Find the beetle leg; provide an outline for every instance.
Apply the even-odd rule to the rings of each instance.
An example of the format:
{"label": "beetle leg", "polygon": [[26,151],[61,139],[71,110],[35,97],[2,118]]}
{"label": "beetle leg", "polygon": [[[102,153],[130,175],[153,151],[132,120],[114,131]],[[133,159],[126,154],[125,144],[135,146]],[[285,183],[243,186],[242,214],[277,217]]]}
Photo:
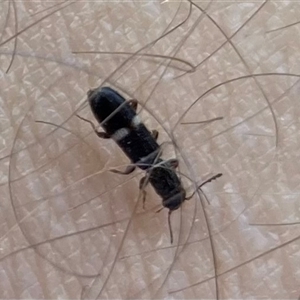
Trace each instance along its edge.
{"label": "beetle leg", "polygon": [[128,100],[129,105],[134,109],[135,112],[137,110],[138,102],[136,99],[132,99]]}
{"label": "beetle leg", "polygon": [[152,130],[151,133],[152,137],[156,140],[158,139],[159,132],[156,130]]}
{"label": "beetle leg", "polygon": [[107,139],[111,138],[111,136],[105,132],[102,132],[95,130],[95,132],[97,135],[99,137],[103,139]]}
{"label": "beetle leg", "polygon": [[90,98],[92,95],[97,89],[89,89],[87,93],[88,98]]}
{"label": "beetle leg", "polygon": [[178,167],[179,163],[177,159],[169,159],[167,162],[169,163],[172,169],[176,169]]}
{"label": "beetle leg", "polygon": [[139,184],[139,188],[142,192],[143,196],[143,209],[145,209],[146,193],[145,189],[144,189],[148,183],[146,180],[147,180],[147,176],[146,176],[142,178],[141,179]]}
{"label": "beetle leg", "polygon": [[88,122],[90,124],[94,131],[97,135],[97,136],[101,138],[106,139],[110,138],[110,135],[105,132],[101,132],[97,130],[93,122],[91,122],[91,121],[76,114],[77,117],[84,121]]}
{"label": "beetle leg", "polygon": [[127,175],[131,173],[135,170],[136,166],[134,165],[130,165],[126,167],[125,171],[120,171],[116,169],[111,169],[110,172],[116,173],[118,174]]}

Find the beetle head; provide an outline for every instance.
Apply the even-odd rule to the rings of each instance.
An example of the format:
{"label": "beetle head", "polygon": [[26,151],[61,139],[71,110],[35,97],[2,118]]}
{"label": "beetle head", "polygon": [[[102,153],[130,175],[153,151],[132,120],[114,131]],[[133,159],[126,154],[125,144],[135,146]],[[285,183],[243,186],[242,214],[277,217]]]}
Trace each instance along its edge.
{"label": "beetle head", "polygon": [[185,200],[186,196],[186,192],[183,190],[181,190],[181,191],[174,195],[166,199],[163,199],[163,206],[167,208],[171,211],[177,210],[182,204]]}

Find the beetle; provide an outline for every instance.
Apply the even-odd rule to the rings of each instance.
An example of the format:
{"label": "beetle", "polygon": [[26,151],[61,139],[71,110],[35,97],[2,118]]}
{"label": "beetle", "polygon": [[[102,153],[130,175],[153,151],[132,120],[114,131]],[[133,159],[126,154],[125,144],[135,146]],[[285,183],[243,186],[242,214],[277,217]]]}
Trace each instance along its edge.
{"label": "beetle", "polygon": [[[169,208],[168,220],[170,230],[171,244],[173,240],[173,236],[170,224],[170,216],[173,211],[178,209],[185,200],[189,200],[194,194],[186,198],[186,192],[179,177],[174,169],[179,165],[177,159],[164,160],[160,158],[161,152],[160,146],[157,142],[158,132],[154,130],[150,132],[140,119],[136,112],[138,101],[134,99],[128,101],[116,91],[109,87],[100,87],[87,92],[89,104],[94,116],[104,130],[103,132],[98,131],[92,122],[79,116],[78,117],[90,123],[98,137],[106,139],[111,138],[116,142],[130,160],[131,164],[124,171],[114,170],[110,171],[121,174],[130,174],[138,167],[147,173],[140,181],[139,187],[143,192],[143,203],[145,203],[146,194],[144,188],[149,182],[157,193],[162,199],[163,208]],[[200,185],[197,189],[201,188],[204,184],[221,176],[223,174],[217,174]]]}

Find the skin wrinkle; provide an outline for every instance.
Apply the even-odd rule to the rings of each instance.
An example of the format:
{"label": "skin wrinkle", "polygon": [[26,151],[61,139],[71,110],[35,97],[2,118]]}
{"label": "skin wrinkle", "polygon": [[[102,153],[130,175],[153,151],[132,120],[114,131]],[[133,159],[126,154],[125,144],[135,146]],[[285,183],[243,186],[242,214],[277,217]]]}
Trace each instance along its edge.
{"label": "skin wrinkle", "polygon": [[[299,164],[296,158],[299,147],[299,125],[298,84],[300,73],[297,54],[300,47],[297,30],[299,3],[264,1],[254,3],[171,1],[141,2],[65,1],[58,3],[9,0],[0,15],[0,55],[2,70],[0,106],[1,148],[0,186],[2,198],[0,210],[1,229],[0,234],[0,298],[7,299],[103,299],[166,299],[243,299],[247,298],[294,299],[299,298],[299,213],[297,197],[299,193]],[[110,168],[122,170],[130,163],[112,140],[99,140],[88,124],[77,118],[76,113],[95,123],[86,101],[86,92],[101,85],[108,85],[123,94],[127,100],[137,99],[139,116],[150,130],[157,129],[164,159],[179,158],[179,173],[189,197],[204,180],[223,172],[223,177],[204,186],[207,204],[200,192],[171,215],[175,244],[170,245],[166,209],[156,215],[162,201],[150,187],[146,186],[147,198],[144,211],[137,183],[144,173],[138,170],[128,177],[109,173]]]}

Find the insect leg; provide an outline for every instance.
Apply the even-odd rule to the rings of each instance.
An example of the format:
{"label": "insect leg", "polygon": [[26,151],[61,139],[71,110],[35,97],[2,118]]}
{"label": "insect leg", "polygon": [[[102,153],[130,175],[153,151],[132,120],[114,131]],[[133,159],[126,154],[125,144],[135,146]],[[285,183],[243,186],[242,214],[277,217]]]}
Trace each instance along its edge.
{"label": "insect leg", "polygon": [[178,167],[179,163],[177,159],[170,159],[168,160],[167,161],[167,162],[170,166],[172,169],[176,169]]}
{"label": "insect leg", "polygon": [[129,104],[134,110],[135,112],[137,110],[138,102],[136,99],[130,99],[128,102]]}
{"label": "insect leg", "polygon": [[99,137],[103,139],[109,139],[110,137],[110,135],[105,132],[102,132],[95,130],[95,132],[97,135]]}
{"label": "insect leg", "polygon": [[80,116],[76,114],[77,117],[84,121],[88,122],[90,124],[94,131],[97,135],[97,136],[101,138],[106,139],[110,138],[110,135],[105,132],[101,132],[96,129],[95,125],[91,121]]}
{"label": "insect leg", "polygon": [[111,169],[110,172],[111,172],[124,175],[128,175],[134,171],[136,167],[135,165],[130,165],[126,167],[125,171],[120,171],[116,169]]}
{"label": "insect leg", "polygon": [[141,179],[139,184],[139,188],[142,192],[143,196],[143,209],[145,209],[146,193],[145,188],[144,190],[145,186],[149,183],[145,180],[147,180],[147,176],[146,176],[142,178]]}
{"label": "insect leg", "polygon": [[151,133],[152,137],[156,140],[158,139],[159,132],[156,130],[152,130]]}

